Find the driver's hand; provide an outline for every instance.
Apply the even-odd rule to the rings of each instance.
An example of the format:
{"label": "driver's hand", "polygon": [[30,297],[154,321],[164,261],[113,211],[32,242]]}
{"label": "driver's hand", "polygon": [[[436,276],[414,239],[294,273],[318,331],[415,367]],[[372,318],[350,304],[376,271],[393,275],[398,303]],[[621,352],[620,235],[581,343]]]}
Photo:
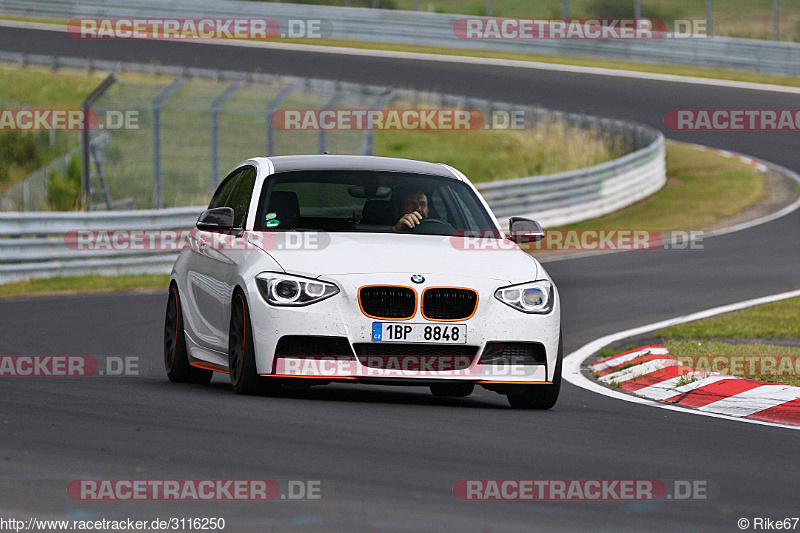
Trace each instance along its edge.
{"label": "driver's hand", "polygon": [[395,231],[404,231],[413,228],[422,221],[423,217],[418,211],[414,211],[405,215],[391,228]]}

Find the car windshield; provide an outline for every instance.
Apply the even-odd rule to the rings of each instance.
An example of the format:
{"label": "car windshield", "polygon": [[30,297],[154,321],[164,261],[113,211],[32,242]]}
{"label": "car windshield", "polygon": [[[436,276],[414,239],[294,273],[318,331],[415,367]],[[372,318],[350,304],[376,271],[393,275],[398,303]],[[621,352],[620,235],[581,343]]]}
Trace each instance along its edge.
{"label": "car windshield", "polygon": [[[338,171],[295,171],[276,174],[265,183],[259,203],[255,229],[280,231],[377,232],[402,232],[427,235],[451,235],[458,232],[496,229],[491,218],[471,188],[459,180],[429,175],[374,171]],[[398,224],[402,216],[415,211],[421,216],[421,221],[412,228]]]}

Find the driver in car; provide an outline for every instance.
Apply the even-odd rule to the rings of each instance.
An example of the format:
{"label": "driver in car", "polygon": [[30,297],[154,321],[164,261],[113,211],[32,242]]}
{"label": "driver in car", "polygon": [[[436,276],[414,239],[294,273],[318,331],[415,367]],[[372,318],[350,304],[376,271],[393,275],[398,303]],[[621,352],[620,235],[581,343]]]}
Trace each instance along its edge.
{"label": "driver in car", "polygon": [[420,189],[404,189],[397,192],[393,197],[396,215],[399,219],[397,223],[391,228],[395,231],[406,231],[411,229],[418,225],[423,219],[428,217],[429,213],[427,196]]}

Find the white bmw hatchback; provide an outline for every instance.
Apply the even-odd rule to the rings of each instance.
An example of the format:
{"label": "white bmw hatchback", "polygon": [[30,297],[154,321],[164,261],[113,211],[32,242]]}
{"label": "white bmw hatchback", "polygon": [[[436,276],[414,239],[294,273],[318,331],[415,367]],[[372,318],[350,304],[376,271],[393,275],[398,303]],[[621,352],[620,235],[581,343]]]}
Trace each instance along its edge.
{"label": "white bmw hatchback", "polygon": [[506,236],[480,194],[462,173],[446,165],[409,160],[364,156],[313,155],[255,158],[242,162],[223,180],[172,270],[165,324],[164,361],[170,381],[207,383],[215,371],[229,374],[234,391],[241,393],[338,382],[425,386],[439,396],[468,396],[477,385],[507,396],[512,407],[547,409],[555,404],[560,390],[562,351],[559,292],[540,263],[516,244],[540,240],[544,233],[536,222],[516,217],[509,220],[510,237]]}

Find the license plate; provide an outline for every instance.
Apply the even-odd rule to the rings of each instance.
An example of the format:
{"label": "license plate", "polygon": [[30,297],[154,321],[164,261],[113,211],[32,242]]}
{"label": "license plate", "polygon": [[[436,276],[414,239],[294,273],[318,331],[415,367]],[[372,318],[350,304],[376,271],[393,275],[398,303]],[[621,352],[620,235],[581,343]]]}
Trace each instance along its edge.
{"label": "license plate", "polygon": [[463,324],[433,325],[429,324],[420,324],[373,322],[372,335],[372,342],[401,342],[424,343],[457,344],[465,344],[467,340],[467,327]]}

